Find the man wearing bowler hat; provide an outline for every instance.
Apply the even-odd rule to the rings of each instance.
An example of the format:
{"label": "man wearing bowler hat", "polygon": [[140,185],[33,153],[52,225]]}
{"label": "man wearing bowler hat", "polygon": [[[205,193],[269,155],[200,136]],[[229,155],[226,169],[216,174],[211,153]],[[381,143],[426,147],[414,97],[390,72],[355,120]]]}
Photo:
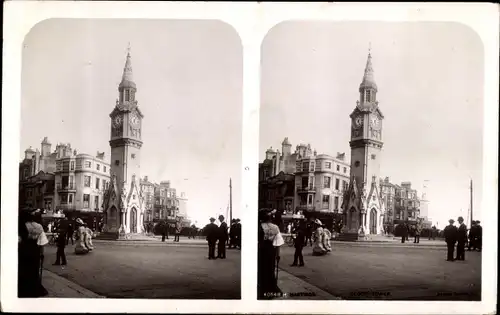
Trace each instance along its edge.
{"label": "man wearing bowler hat", "polygon": [[224,259],[226,259],[226,245],[228,238],[228,230],[227,223],[224,221],[225,219],[223,215],[219,215],[218,219],[221,222],[219,228],[218,253],[217,258]]}
{"label": "man wearing bowler hat", "polygon": [[204,231],[208,245],[209,248],[208,257],[209,260],[216,259],[215,254],[215,249],[217,240],[219,235],[218,230],[219,232],[218,226],[214,223],[215,219],[215,218],[211,217],[210,219],[210,223],[205,226]]}
{"label": "man wearing bowler hat", "polygon": [[444,235],[447,246],[447,261],[454,261],[454,249],[457,238],[458,231],[454,224],[455,221],[452,219],[449,220],[449,225],[445,227],[444,231]]}
{"label": "man wearing bowler hat", "polygon": [[480,252],[482,249],[482,227],[479,220],[477,220],[476,223],[477,232],[476,237],[476,243],[475,245]]}
{"label": "man wearing bowler hat", "polygon": [[456,260],[465,260],[465,245],[467,241],[467,228],[465,224],[464,225],[464,220],[461,216],[457,219],[460,225],[457,232],[457,255]]}

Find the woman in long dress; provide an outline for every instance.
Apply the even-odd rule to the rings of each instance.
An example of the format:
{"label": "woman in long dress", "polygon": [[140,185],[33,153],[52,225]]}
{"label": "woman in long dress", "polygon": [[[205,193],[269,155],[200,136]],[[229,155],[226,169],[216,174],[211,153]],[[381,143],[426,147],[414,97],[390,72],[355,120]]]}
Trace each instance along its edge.
{"label": "woman in long dress", "polygon": [[325,248],[327,252],[331,252],[331,243],[330,245],[331,235],[332,237],[331,233],[328,228],[324,225],[323,226],[323,240],[322,240],[324,248]]}
{"label": "woman in long dress", "polygon": [[85,224],[85,234],[84,238],[85,246],[91,251],[94,249],[92,241],[93,233],[91,229],[87,226]]}
{"label": "woman in long dress", "polygon": [[326,254],[327,250],[325,248],[323,244],[323,238],[324,232],[323,230],[321,221],[317,218],[314,223],[315,229],[314,234],[313,255],[318,256],[320,256]]}
{"label": "woman in long dress", "polygon": [[280,254],[279,248],[285,243],[277,225],[271,223],[272,217],[272,213],[264,210],[259,212],[259,227],[258,250],[258,299],[270,299],[281,295],[281,291],[278,286],[275,271],[277,261],[279,264]]}
{"label": "woman in long dress", "polygon": [[77,228],[75,232],[76,234],[75,254],[79,255],[83,255],[88,253],[90,249],[86,246],[85,239],[86,232],[85,227],[83,222],[79,217],[76,221]]}
{"label": "woman in long dress", "polygon": [[43,266],[44,250],[44,246],[48,244],[48,240],[41,224],[35,218],[34,210],[29,212],[25,211],[20,213],[18,230],[18,297],[39,297],[46,296],[49,292],[42,286],[41,269]]}

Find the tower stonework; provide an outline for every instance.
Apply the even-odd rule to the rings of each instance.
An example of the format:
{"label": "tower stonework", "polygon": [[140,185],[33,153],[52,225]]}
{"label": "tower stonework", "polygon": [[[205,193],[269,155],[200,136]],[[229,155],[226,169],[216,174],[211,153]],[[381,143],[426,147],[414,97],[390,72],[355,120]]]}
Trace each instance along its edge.
{"label": "tower stonework", "polygon": [[379,187],[381,152],[383,146],[382,137],[382,122],[384,117],[379,107],[377,96],[378,89],[374,79],[371,54],[369,52],[362,82],[359,87],[359,100],[350,116],[351,122],[351,138],[350,142],[351,154],[350,182],[344,197],[342,206],[344,217],[343,234],[357,235],[357,239],[364,239],[367,234],[381,234],[383,228],[382,221],[383,205],[379,198]]}
{"label": "tower stonework", "polygon": [[104,232],[115,234],[117,239],[127,239],[131,234],[143,233],[144,207],[144,202],[140,185],[140,163],[142,142],[141,137],[143,115],[138,107],[138,103],[135,97],[137,90],[133,76],[130,52],[128,52],[121,82],[118,88],[119,95],[114,108],[109,116],[111,121],[110,135],[111,159],[111,179],[110,184],[104,196],[105,221]]}

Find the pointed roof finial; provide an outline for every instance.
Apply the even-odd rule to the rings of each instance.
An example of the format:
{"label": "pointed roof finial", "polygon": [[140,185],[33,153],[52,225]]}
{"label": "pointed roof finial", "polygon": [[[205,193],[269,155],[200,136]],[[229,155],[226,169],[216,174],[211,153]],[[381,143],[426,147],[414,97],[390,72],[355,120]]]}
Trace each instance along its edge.
{"label": "pointed roof finial", "polygon": [[136,86],[133,80],[133,75],[131,61],[131,57],[130,52],[131,48],[130,46],[130,42],[128,43],[126,60],[124,68],[121,82],[119,87],[129,87],[136,88]]}
{"label": "pointed roof finial", "polygon": [[371,52],[371,41],[369,44],[369,51],[365,68],[363,77],[362,82],[360,85],[360,91],[367,88],[372,88],[376,90],[377,90],[377,86],[375,82],[373,72],[374,74],[374,72],[371,59],[372,59]]}
{"label": "pointed roof finial", "polygon": [[370,56],[371,54],[371,42],[369,42],[369,49],[368,50]]}

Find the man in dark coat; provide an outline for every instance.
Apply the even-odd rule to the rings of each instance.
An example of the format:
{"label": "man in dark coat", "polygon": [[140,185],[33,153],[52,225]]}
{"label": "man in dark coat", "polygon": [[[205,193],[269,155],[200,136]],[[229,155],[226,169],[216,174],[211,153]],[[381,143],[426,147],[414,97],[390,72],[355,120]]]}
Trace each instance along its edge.
{"label": "man in dark coat", "polygon": [[405,224],[406,230],[405,234],[406,238],[406,241],[409,241],[409,236],[411,227],[410,226],[409,222],[407,220]]}
{"label": "man in dark coat", "polygon": [[232,219],[231,222],[229,236],[230,236],[229,249],[234,248],[232,247],[236,248],[236,227],[236,219]]}
{"label": "man in dark coat", "polygon": [[295,248],[294,260],[291,266],[297,266],[297,262],[299,266],[304,266],[304,261],[302,253],[303,248],[306,242],[306,225],[304,221],[300,221],[294,232],[296,236],[294,244]]}
{"label": "man in dark coat", "polygon": [[480,252],[482,249],[482,227],[480,224],[480,220],[476,221],[476,243],[475,245]]}
{"label": "man in dark coat", "polygon": [[456,260],[465,260],[465,245],[467,241],[467,228],[465,224],[464,223],[463,224],[464,220],[462,216],[458,217],[458,221],[460,225],[457,232],[457,255]]}
{"label": "man in dark coat", "polygon": [[240,249],[241,249],[241,226],[240,219],[236,219],[236,247]]}
{"label": "man in dark coat", "polygon": [[165,239],[168,239],[168,224],[165,222],[161,222],[160,225],[162,236],[162,242],[165,242]]}
{"label": "man in dark coat", "polygon": [[67,239],[65,230],[61,228],[59,228],[57,235],[56,243],[57,247],[56,258],[56,262],[52,265],[61,265],[61,263],[64,267],[67,263],[65,252],[65,248]]}
{"label": "man in dark coat", "polygon": [[454,250],[455,244],[457,240],[457,236],[458,232],[457,228],[453,225],[455,220],[451,219],[449,221],[449,225],[445,227],[444,232],[445,242],[446,240],[447,246],[447,261],[454,261]]}
{"label": "man in dark coat", "polygon": [[414,239],[414,243],[419,243],[420,239],[421,232],[422,230],[421,222],[422,221],[418,220],[416,225],[415,227],[414,234],[415,232]]}
{"label": "man in dark coat", "polygon": [[74,243],[74,237],[73,239],[74,232],[74,228],[72,223],[70,221],[67,226],[66,238],[66,245],[70,245],[69,244],[70,239],[71,241],[72,246]]}
{"label": "man in dark coat", "polygon": [[209,251],[208,252],[208,258],[209,260],[216,259],[215,254],[215,248],[216,244],[219,234],[219,230],[218,226],[214,223],[215,219],[214,218],[210,218],[210,223],[206,225],[204,229],[203,230],[207,240],[208,244]]}
{"label": "man in dark coat", "polygon": [[409,229],[407,223],[402,223],[401,226],[401,230],[402,236],[401,243],[405,243],[406,240],[408,240],[408,231]]}
{"label": "man in dark coat", "polygon": [[312,240],[313,230],[314,230],[312,222],[308,222],[307,224],[306,222],[306,238],[305,245],[306,247],[309,240],[310,246],[312,246]]}
{"label": "man in dark coat", "polygon": [[476,248],[476,240],[477,230],[476,221],[472,221],[471,223],[471,227],[469,231],[468,237],[469,241],[468,246],[468,251],[471,251],[471,247],[474,251]]}
{"label": "man in dark coat", "polygon": [[228,229],[227,224],[224,220],[224,216],[220,214],[219,219],[221,223],[219,227],[218,251],[218,258],[225,259],[226,257],[226,243],[228,239]]}

